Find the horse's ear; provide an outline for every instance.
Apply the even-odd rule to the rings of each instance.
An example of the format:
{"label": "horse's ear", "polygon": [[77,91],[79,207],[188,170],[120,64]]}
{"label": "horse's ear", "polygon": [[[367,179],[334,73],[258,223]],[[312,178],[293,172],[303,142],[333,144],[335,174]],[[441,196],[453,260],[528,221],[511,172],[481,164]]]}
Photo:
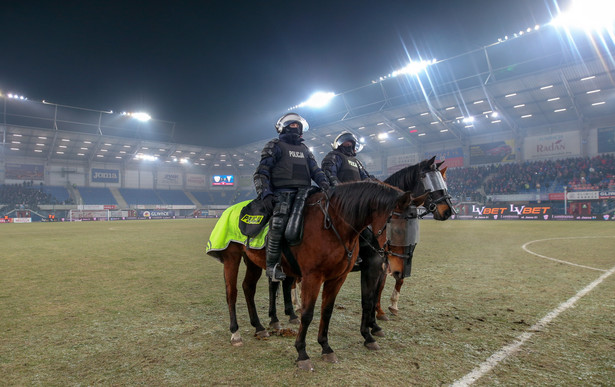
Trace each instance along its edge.
{"label": "horse's ear", "polygon": [[436,166],[439,170],[440,167],[444,162],[445,161],[440,161],[442,162],[436,163]]}
{"label": "horse's ear", "polygon": [[444,179],[446,179],[446,172],[448,168],[449,167],[445,167],[441,170],[440,171],[443,178]]}
{"label": "horse's ear", "polygon": [[435,162],[436,156],[435,154],[431,159],[430,158],[427,165],[431,165]]}
{"label": "horse's ear", "polygon": [[412,192],[408,191],[406,191],[399,200],[398,203],[399,204],[404,208],[409,206],[413,203],[414,199],[412,195]]}
{"label": "horse's ear", "polygon": [[429,193],[426,193],[420,196],[412,198],[412,204],[416,205],[414,206],[419,206],[423,205]]}

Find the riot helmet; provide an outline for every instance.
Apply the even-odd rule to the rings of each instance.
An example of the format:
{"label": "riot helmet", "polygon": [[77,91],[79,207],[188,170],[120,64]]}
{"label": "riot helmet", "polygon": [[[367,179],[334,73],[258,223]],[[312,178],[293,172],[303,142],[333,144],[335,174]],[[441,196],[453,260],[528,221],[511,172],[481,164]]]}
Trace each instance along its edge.
{"label": "riot helmet", "polygon": [[278,134],[286,133],[288,131],[289,127],[292,123],[299,123],[299,130],[298,135],[301,136],[305,132],[309,131],[309,125],[305,119],[299,115],[295,113],[287,113],[279,119],[275,125],[276,130]]}
{"label": "riot helmet", "polygon": [[361,151],[363,147],[363,144],[359,142],[356,136],[352,133],[348,131],[344,131],[339,134],[331,145],[334,150],[338,149],[343,150],[343,144],[346,142],[351,142],[352,144],[350,147],[351,152],[353,155]]}

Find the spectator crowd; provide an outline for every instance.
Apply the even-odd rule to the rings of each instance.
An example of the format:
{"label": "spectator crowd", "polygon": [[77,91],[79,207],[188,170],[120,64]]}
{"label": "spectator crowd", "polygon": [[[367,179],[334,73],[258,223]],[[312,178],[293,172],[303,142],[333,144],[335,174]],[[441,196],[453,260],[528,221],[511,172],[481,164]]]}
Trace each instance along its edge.
{"label": "spectator crowd", "polygon": [[17,208],[22,209],[26,208],[33,209],[37,209],[39,205],[56,204],[72,204],[72,199],[67,202],[60,202],[52,195],[44,191],[42,183],[39,187],[35,186],[31,181],[18,184],[4,184],[0,186],[0,204],[7,205],[11,208]]}
{"label": "spectator crowd", "polygon": [[568,191],[583,190],[615,190],[615,157],[609,154],[588,158],[575,158],[556,160],[530,161],[519,163],[504,164],[451,169],[447,170],[447,182],[450,193],[460,201],[475,201],[484,202],[487,195],[514,194],[533,192],[540,188],[544,192],[561,192],[565,186]]}

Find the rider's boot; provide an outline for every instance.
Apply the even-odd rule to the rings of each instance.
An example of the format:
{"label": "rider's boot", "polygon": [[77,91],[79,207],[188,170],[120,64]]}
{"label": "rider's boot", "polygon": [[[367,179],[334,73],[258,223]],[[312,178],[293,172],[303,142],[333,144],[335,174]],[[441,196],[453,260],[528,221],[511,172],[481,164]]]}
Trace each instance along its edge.
{"label": "rider's boot", "polygon": [[283,218],[281,217],[276,217],[274,213],[268,235],[266,250],[266,276],[270,278],[274,282],[278,282],[283,280],[287,277],[282,270],[280,262],[281,254],[281,241],[284,229]]}

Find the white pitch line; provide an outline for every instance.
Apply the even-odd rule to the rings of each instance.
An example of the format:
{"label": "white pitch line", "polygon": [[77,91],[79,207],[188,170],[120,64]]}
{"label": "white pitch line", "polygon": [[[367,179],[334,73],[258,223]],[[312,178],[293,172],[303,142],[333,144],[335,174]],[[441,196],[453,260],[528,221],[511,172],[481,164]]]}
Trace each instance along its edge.
{"label": "white pitch line", "polygon": [[568,237],[552,238],[536,240],[525,243],[522,247],[523,250],[529,253],[539,257],[557,262],[574,266],[593,270],[597,271],[606,272],[607,270],[592,267],[578,264],[567,261],[561,260],[536,253],[528,249],[527,246],[536,242],[540,242],[544,241],[566,239],[564,240],[573,239],[577,239],[600,238],[613,238],[613,236],[596,236],[592,237]]}
{"label": "white pitch line", "polygon": [[[615,266],[607,271],[605,270],[586,267],[591,269],[605,271],[601,276],[569,299],[550,312],[544,317],[525,332],[518,336],[514,342],[505,346],[497,352],[492,355],[485,361],[462,378],[454,382],[451,386],[456,387],[462,387],[469,386],[490,371],[499,363],[518,351],[523,344],[536,333],[540,331],[561,313],[570,308],[582,297],[588,293],[615,272]],[[544,258],[551,259],[552,258],[539,255],[525,249],[525,245],[538,241],[529,242],[524,245],[524,250]],[[560,262],[567,263],[576,266],[585,267],[585,266],[573,264],[565,261]],[[570,239],[568,238],[551,238],[554,239]]]}

